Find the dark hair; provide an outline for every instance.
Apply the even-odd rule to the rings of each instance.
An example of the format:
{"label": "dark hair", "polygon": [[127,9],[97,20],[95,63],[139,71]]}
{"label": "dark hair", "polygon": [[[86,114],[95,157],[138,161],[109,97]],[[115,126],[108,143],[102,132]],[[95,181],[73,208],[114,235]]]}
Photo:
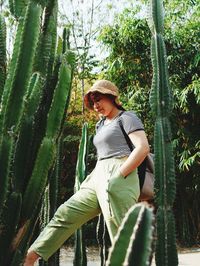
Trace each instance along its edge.
{"label": "dark hair", "polygon": [[94,99],[100,95],[105,96],[109,99],[110,99],[114,106],[115,106],[120,110],[126,111],[120,103],[119,105],[116,101],[116,96],[115,96],[111,94],[104,94],[100,92],[96,91],[95,92],[91,92],[88,94],[88,98],[90,106],[93,106],[93,102],[91,98],[91,95]]}
{"label": "dark hair", "polygon": [[126,111],[124,107],[120,104],[119,105],[116,101],[116,96],[110,94],[106,94],[107,97],[111,100],[114,105],[115,106],[120,110]]}

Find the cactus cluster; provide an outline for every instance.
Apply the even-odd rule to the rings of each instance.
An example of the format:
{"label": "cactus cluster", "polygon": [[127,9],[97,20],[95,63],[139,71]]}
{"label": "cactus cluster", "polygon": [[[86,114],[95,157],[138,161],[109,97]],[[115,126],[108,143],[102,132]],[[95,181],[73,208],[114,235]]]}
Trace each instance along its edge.
{"label": "cactus cluster", "polygon": [[67,50],[64,43],[63,50],[56,54],[57,32],[57,19],[58,5],[57,0],[51,0],[41,1],[37,0],[17,1],[9,1],[10,11],[17,21],[17,29],[12,56],[10,62],[6,62],[5,52],[6,48],[6,29],[3,17],[0,14],[0,94],[1,98],[0,107],[0,222],[0,265],[20,265],[31,240],[41,207],[43,194],[52,194],[53,200],[46,198],[46,203],[55,201],[55,195],[50,187],[45,193],[46,185],[57,182],[50,175],[55,167],[58,154],[58,145],[60,141],[63,124],[69,102],[75,57],[73,53]]}
{"label": "cactus cluster", "polygon": [[163,1],[157,0],[151,0],[150,3],[148,23],[152,34],[151,49],[151,54],[153,69],[153,77],[150,98],[150,105],[155,118],[154,144],[155,162],[155,202],[157,206],[157,232],[156,255],[156,265],[174,265],[178,265],[178,261],[176,248],[175,231],[175,224],[172,209],[175,198],[175,176],[173,151],[171,139],[172,138],[170,122],[170,115],[172,111],[172,104],[173,102],[171,90],[169,86],[167,66],[167,59],[165,45],[163,36],[164,26],[164,18]]}

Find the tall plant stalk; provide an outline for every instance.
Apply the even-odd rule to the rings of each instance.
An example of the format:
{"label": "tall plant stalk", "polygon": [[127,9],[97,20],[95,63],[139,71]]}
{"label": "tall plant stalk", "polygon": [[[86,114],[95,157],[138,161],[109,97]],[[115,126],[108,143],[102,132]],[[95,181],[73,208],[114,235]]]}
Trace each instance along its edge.
{"label": "tall plant stalk", "polygon": [[[87,162],[87,158],[89,145],[88,130],[88,124],[84,123],[82,130],[82,135],[81,140],[79,146],[78,158],[76,168],[76,177],[74,190],[75,192],[79,190],[81,184],[84,180],[86,178],[87,172],[87,166],[86,168]],[[75,254],[73,264],[76,266],[86,266],[87,264],[87,259],[85,242],[84,237],[84,225],[76,231],[75,236]]]}
{"label": "tall plant stalk", "polygon": [[152,34],[151,49],[151,54],[153,69],[153,76],[150,100],[151,108],[155,118],[154,144],[155,160],[155,202],[157,206],[157,212],[156,216],[157,230],[156,257],[156,265],[169,266],[173,266],[178,265],[178,260],[176,247],[175,228],[175,223],[172,209],[175,198],[176,187],[173,150],[171,139],[172,137],[171,133],[170,116],[172,112],[172,93],[169,86],[166,53],[165,45],[163,37],[164,27],[164,16],[163,1],[159,0],[150,0],[148,23]]}

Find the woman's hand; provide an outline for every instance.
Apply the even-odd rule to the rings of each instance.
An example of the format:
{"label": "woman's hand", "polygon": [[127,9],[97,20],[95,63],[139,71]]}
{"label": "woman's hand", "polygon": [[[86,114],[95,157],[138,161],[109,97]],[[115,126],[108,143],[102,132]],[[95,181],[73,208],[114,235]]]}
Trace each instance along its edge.
{"label": "woman's hand", "polygon": [[29,251],[25,259],[24,266],[34,266],[34,264],[40,256],[36,253],[34,251],[30,251],[30,253]]}
{"label": "woman's hand", "polygon": [[120,168],[120,172],[122,176],[126,177],[127,176],[135,169],[140,165],[145,158],[149,152],[150,150],[147,138],[145,132],[142,130],[138,131],[136,131],[129,134],[129,138],[130,138],[135,148],[134,149],[131,153],[128,158],[123,164]]}

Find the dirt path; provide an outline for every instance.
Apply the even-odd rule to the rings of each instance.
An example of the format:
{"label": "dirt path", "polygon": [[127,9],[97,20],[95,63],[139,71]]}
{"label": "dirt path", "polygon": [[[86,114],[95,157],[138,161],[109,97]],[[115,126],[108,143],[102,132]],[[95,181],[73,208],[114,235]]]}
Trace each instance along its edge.
{"label": "dirt path", "polygon": [[[200,248],[196,249],[192,249],[182,250],[180,251],[178,256],[179,258],[179,266],[199,266],[200,264]],[[61,251],[60,262],[60,266],[73,266],[73,261],[74,253],[73,248],[69,247],[67,248],[62,248]],[[88,266],[100,266],[100,261],[99,252],[98,248],[90,248],[87,250]],[[155,262],[154,259],[151,266],[155,266]]]}

